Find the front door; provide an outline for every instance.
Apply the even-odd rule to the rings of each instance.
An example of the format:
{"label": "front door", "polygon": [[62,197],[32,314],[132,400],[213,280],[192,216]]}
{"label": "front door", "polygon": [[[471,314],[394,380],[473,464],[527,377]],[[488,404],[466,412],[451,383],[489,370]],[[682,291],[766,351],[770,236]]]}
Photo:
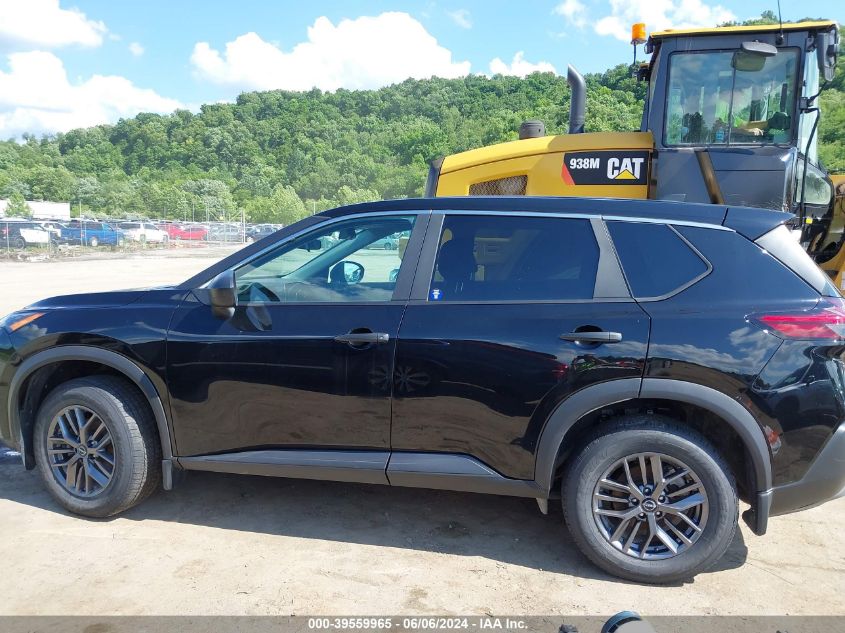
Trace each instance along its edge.
{"label": "front door", "polygon": [[402,298],[403,279],[412,277],[417,255],[407,245],[415,225],[426,226],[414,214],[366,215],[329,222],[235,267],[239,303],[231,319],[218,320],[209,308],[190,294],[174,316],[168,339],[168,373],[176,448],[180,456],[281,449],[331,449],[388,450],[391,409],[391,379],[396,339],[407,297]]}

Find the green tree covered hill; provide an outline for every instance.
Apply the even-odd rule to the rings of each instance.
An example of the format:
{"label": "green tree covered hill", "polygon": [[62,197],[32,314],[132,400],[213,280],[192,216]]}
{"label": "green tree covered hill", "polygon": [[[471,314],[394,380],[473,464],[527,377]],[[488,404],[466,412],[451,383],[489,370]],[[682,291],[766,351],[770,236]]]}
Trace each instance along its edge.
{"label": "green tree covered hill", "polygon": [[[251,220],[289,222],[303,215],[343,203],[421,194],[429,158],[516,138],[520,122],[531,117],[544,120],[549,133],[564,133],[567,127],[569,91],[565,78],[548,73],[523,78],[470,76],[459,79],[412,80],[373,91],[303,92],[270,91],[242,93],[235,103],[204,105],[197,114],[181,110],[169,115],[142,114],[119,122],[42,138],[26,137],[24,142],[0,141],[0,197],[71,201],[89,213],[179,218],[230,215],[243,209]],[[645,85],[630,78],[627,65],[619,65],[601,74],[588,75],[587,131],[617,131],[639,129]],[[827,84],[822,95],[821,156],[829,169],[845,171],[845,63],[840,63],[835,81]]]}

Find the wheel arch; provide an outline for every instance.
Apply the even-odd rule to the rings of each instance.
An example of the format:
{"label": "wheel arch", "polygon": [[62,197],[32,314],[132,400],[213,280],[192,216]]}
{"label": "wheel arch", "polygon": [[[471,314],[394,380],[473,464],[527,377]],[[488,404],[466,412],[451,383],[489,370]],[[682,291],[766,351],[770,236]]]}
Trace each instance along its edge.
{"label": "wheel arch", "polygon": [[[768,494],[772,487],[772,471],[770,454],[761,428],[747,409],[736,400],[721,392],[706,386],[678,380],[647,378],[631,378],[611,381],[591,386],[577,392],[565,400],[552,412],[543,429],[538,442],[535,467],[535,481],[543,491],[551,493],[555,478],[559,452],[569,434],[581,419],[598,410],[631,400],[664,400],[693,405],[710,412],[723,420],[735,431],[742,441],[752,461],[755,488],[752,492],[752,500]],[[757,520],[764,519],[761,528],[764,532],[768,508],[759,508],[758,514],[765,513],[766,517],[758,516]]]}
{"label": "wheel arch", "polygon": [[29,379],[37,376],[37,372],[52,365],[59,365],[66,362],[87,362],[107,367],[117,374],[127,379],[139,389],[146,399],[154,416],[160,440],[163,460],[166,464],[172,463],[173,455],[172,436],[169,423],[162,400],[152,381],[138,365],[125,356],[105,349],[80,345],[67,345],[54,347],[37,353],[29,357],[21,363],[11,380],[9,386],[8,411],[11,432],[19,437],[24,464],[28,468],[34,467],[31,432],[24,432],[21,422],[21,397],[28,398]]}

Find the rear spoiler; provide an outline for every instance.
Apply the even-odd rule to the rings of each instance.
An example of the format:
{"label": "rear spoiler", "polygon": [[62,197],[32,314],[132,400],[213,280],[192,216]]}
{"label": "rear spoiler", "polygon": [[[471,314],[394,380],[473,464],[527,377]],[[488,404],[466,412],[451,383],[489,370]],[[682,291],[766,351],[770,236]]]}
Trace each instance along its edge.
{"label": "rear spoiler", "polygon": [[794,214],[782,211],[744,207],[729,207],[726,211],[722,225],[733,230],[753,241],[794,218]]}

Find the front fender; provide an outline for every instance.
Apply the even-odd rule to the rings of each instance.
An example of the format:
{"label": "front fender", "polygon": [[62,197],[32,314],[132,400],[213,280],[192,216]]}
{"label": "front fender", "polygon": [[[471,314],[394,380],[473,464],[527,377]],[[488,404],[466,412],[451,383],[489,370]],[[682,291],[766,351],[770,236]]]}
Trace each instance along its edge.
{"label": "front fender", "polygon": [[[137,364],[127,357],[112,351],[101,348],[82,345],[60,345],[33,354],[21,362],[9,383],[8,416],[10,431],[13,437],[21,438],[21,452],[23,456],[32,455],[31,439],[22,434],[21,430],[19,402],[21,390],[27,379],[40,368],[63,361],[90,361],[110,367],[124,376],[138,387],[147,399],[155,418],[160,438],[163,458],[166,462],[171,462],[174,450],[172,435],[161,397],[149,377]],[[27,467],[32,466],[24,461]]]}

